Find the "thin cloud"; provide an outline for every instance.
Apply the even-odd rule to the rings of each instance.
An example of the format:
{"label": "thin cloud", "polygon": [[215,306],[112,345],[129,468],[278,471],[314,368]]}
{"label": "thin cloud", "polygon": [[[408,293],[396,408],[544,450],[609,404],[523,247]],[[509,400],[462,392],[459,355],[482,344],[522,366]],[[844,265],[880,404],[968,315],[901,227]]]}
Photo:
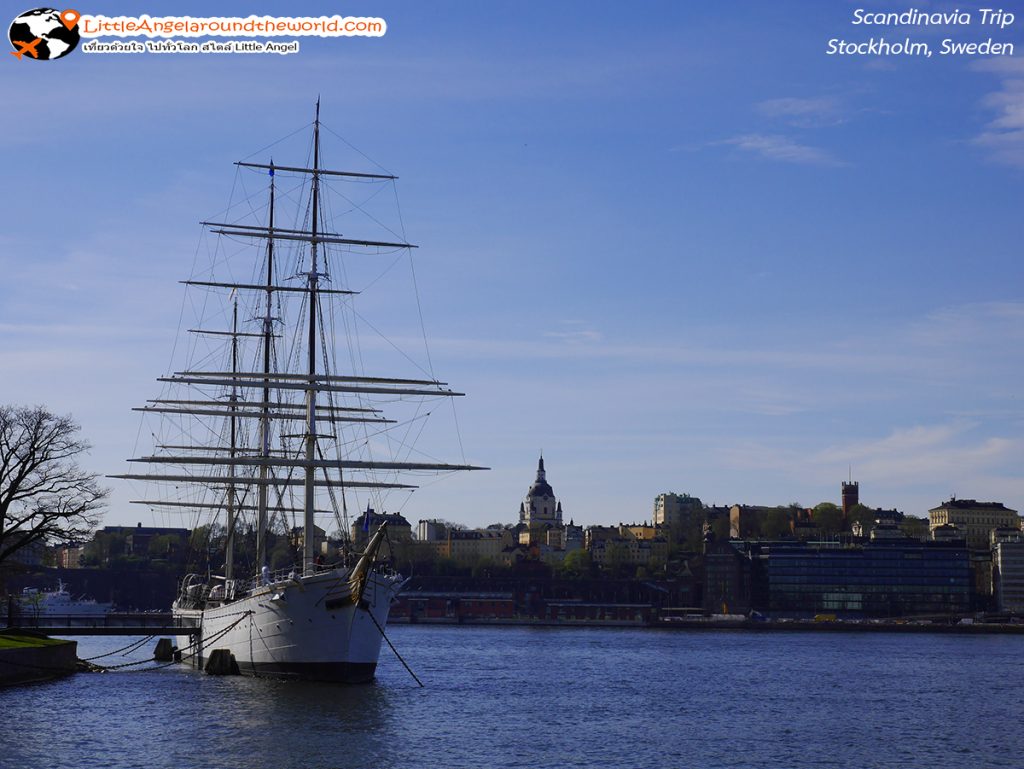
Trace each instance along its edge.
{"label": "thin cloud", "polygon": [[982,101],[983,106],[995,113],[995,117],[988,122],[982,131],[971,140],[973,144],[989,151],[994,161],[1015,167],[1024,167],[1024,60],[995,60],[975,64],[972,68],[978,71],[994,72],[1001,78],[1000,89],[985,96]]}
{"label": "thin cloud", "polygon": [[783,97],[759,102],[755,106],[756,111],[769,118],[781,120],[791,125],[801,127],[817,127],[841,124],[844,120],[838,99],[830,97],[811,98]]}
{"label": "thin cloud", "polygon": [[[931,490],[937,497],[957,489],[967,495],[1012,498],[1022,487],[1014,475],[1024,448],[1024,441],[1013,437],[978,434],[976,423],[966,420],[952,422],[914,425],[894,429],[887,435],[849,443],[833,444],[819,449],[809,446],[787,448],[751,441],[721,449],[716,454],[732,469],[747,472],[763,472],[792,476],[792,481],[807,484],[818,480],[825,488],[837,478],[845,477],[850,467],[858,479],[873,491],[873,497],[888,504],[901,504],[898,498],[911,488]],[[920,514],[925,511],[908,505],[910,513]],[[942,485],[949,485],[949,490],[940,490]]]}
{"label": "thin cloud", "polygon": [[786,136],[774,134],[747,134],[718,142],[718,144],[733,146],[742,151],[752,153],[769,160],[806,165],[833,167],[846,165],[826,150],[800,143]]}
{"label": "thin cloud", "polygon": [[557,339],[571,344],[590,343],[596,342],[602,340],[602,335],[597,330],[578,330],[580,331],[545,332],[544,336],[550,338]]}
{"label": "thin cloud", "polygon": [[550,339],[555,339],[565,343],[574,345],[583,344],[592,344],[602,340],[602,333],[590,327],[586,321],[577,319],[561,320],[561,325],[566,328],[562,330],[555,330],[544,332],[543,336]]}
{"label": "thin cloud", "polygon": [[929,313],[919,321],[912,323],[908,332],[909,342],[928,347],[948,347],[953,343],[969,343],[972,349],[995,346],[1004,348],[1011,344],[1024,342],[1024,302],[978,302],[945,307]]}
{"label": "thin cloud", "polygon": [[912,485],[916,483],[933,483],[944,478],[969,484],[968,479],[980,473],[997,474],[1021,458],[1022,444],[1021,440],[999,436],[977,436],[969,434],[974,424],[962,422],[952,424],[911,427],[897,430],[877,441],[842,447],[833,447],[820,453],[815,459],[822,464],[841,467],[844,459],[858,467],[860,474],[880,482],[901,483]]}

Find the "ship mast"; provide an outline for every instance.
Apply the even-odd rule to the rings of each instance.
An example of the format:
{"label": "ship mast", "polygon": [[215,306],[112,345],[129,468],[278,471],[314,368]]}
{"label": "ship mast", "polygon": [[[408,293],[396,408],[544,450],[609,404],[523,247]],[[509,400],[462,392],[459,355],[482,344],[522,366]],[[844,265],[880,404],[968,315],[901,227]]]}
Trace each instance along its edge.
{"label": "ship mast", "polygon": [[[267,461],[270,455],[270,390],[271,348],[273,333],[273,321],[272,308],[274,285],[274,243],[275,183],[273,158],[271,159],[269,172],[270,178],[270,192],[267,249],[266,302],[265,314],[263,318],[263,404],[259,430],[260,448],[260,457]],[[257,549],[256,570],[258,575],[267,563],[268,506],[268,487],[267,480],[269,472],[268,462],[264,461],[259,467],[259,479],[257,509]]]}
{"label": "ship mast", "polygon": [[307,407],[306,442],[305,450],[307,464],[305,472],[303,551],[303,573],[310,576],[314,570],[314,524],[315,480],[316,469],[314,462],[316,455],[316,354],[318,283],[318,222],[319,196],[320,102],[318,97],[314,125],[314,151],[312,175],[311,257],[310,270],[308,274],[309,302],[308,353],[308,367],[309,385],[306,391]]}
{"label": "ship mast", "polygon": [[[236,521],[236,487],[233,480],[228,484],[226,505],[227,529],[225,548],[225,580],[233,580],[234,562],[234,545]],[[228,471],[230,479],[234,479],[236,475],[236,469],[233,463],[237,453],[237,404],[238,396],[237,387],[233,385],[231,389],[230,401],[229,440],[229,456],[232,461]],[[238,297],[235,293],[233,304],[231,350],[232,372],[238,372]]]}
{"label": "ship mast", "polygon": [[[446,398],[462,396],[437,379],[414,379],[317,373],[317,355],[325,352],[317,340],[321,332],[320,297],[351,296],[357,291],[320,286],[320,277],[328,278],[325,249],[332,244],[355,250],[417,248],[404,240],[389,241],[351,237],[324,229],[321,219],[321,182],[324,177],[391,182],[394,175],[321,168],[319,98],[316,105],[312,168],[238,161],[238,167],[268,170],[271,178],[267,226],[203,221],[211,233],[235,239],[267,239],[266,281],[250,283],[190,279],[181,282],[193,287],[250,291],[266,298],[261,333],[239,333],[237,294],[234,300],[233,331],[189,329],[193,333],[232,337],[231,366],[229,371],[182,370],[157,379],[178,387],[199,388],[190,398],[160,398],[134,410],[154,414],[229,417],[229,445],[157,445],[161,453],[128,460],[151,465],[149,471],[109,476],[120,479],[225,488],[228,519],[228,553],[225,560],[225,574],[230,579],[234,571],[233,549],[237,514],[254,506],[240,504],[239,490],[255,486],[257,519],[257,575],[267,563],[270,488],[303,486],[303,507],[286,512],[303,512],[304,535],[302,573],[309,576],[314,570],[316,489],[416,489],[414,484],[373,479],[372,473],[409,471],[438,472],[485,469],[473,465],[436,462],[361,460],[341,457],[321,458],[318,448],[318,423],[390,425],[395,421],[384,417],[379,408],[317,403],[317,392],[370,396]],[[281,294],[304,294],[308,303],[307,364],[303,372],[273,371],[275,327],[274,302]],[[311,213],[309,230],[280,227],[275,224],[276,172],[311,175]],[[275,241],[310,243],[310,264],[304,285],[280,285],[275,282]],[[271,449],[272,424],[302,421],[304,444],[301,457],[285,449]],[[262,365],[250,372],[239,368],[238,337],[259,337],[263,344]],[[239,419],[258,420],[259,446],[252,450],[237,446]],[[151,499],[133,501],[151,506],[184,507],[221,507],[213,503]],[[229,400],[205,394],[205,387],[229,393]],[[159,468],[170,464],[180,471],[167,474]],[[288,470],[278,474],[273,468]]]}

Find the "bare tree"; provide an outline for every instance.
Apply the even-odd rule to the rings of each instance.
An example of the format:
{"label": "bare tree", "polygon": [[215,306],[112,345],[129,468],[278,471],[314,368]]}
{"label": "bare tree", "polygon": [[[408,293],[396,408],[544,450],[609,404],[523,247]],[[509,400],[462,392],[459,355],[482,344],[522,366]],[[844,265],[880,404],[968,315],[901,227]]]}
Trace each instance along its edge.
{"label": "bare tree", "polygon": [[98,523],[98,515],[109,492],[97,484],[98,475],[87,473],[78,466],[77,459],[91,447],[79,437],[79,425],[69,416],[56,416],[43,407],[20,407],[0,405],[0,564],[19,549],[40,541],[67,542],[86,538]]}

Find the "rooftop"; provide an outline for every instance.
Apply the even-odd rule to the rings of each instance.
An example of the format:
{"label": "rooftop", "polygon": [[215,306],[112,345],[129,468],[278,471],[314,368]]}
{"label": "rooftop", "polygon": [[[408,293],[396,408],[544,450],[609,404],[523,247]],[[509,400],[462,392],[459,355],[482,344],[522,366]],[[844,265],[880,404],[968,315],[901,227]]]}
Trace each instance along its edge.
{"label": "rooftop", "polygon": [[954,497],[935,508],[932,508],[929,512],[952,508],[957,509],[982,509],[1015,513],[1016,511],[1005,507],[1004,503],[998,502],[979,502],[973,499],[957,499]]}

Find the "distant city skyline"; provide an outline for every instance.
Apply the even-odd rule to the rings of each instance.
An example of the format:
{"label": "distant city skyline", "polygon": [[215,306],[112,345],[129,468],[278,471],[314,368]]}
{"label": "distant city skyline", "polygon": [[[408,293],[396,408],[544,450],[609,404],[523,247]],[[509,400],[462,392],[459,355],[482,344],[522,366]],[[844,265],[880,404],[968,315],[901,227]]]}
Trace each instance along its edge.
{"label": "distant city skyline", "polygon": [[[550,483],[576,523],[610,524],[650,519],[657,494],[684,491],[711,505],[839,502],[841,481],[859,480],[861,502],[921,517],[954,494],[1024,510],[1024,412],[1019,394],[1024,373],[1024,219],[1019,215],[1024,177],[1024,69],[1020,57],[827,57],[827,40],[870,36],[850,23],[851,5],[808,2],[713,4],[651,2],[638,8],[615,3],[352,3],[345,14],[383,16],[389,31],[380,39],[304,39],[296,55],[70,55],[57,62],[7,61],[0,74],[13,111],[0,133],[7,170],[0,235],[0,401],[74,414],[94,448],[84,464],[100,474],[122,473],[144,436],[132,408],[157,395],[155,379],[167,372],[201,227],[231,200],[236,160],[269,156],[268,145],[308,124],[318,94],[330,129],[397,175],[403,225],[412,243],[432,370],[467,396],[454,405],[465,459],[494,469],[445,479],[385,504],[411,521],[441,517],[474,527],[515,520],[543,449]],[[113,493],[103,524],[190,525],[188,518],[129,505],[130,486],[110,480]],[[270,3],[179,3],[181,15],[280,13]],[[981,39],[980,29],[913,28],[914,37]],[[1024,20],[992,34],[1021,45]],[[417,318],[396,341],[422,348]],[[336,6],[311,1],[302,14],[335,14]],[[116,1],[101,10],[108,17],[139,10]]]}

